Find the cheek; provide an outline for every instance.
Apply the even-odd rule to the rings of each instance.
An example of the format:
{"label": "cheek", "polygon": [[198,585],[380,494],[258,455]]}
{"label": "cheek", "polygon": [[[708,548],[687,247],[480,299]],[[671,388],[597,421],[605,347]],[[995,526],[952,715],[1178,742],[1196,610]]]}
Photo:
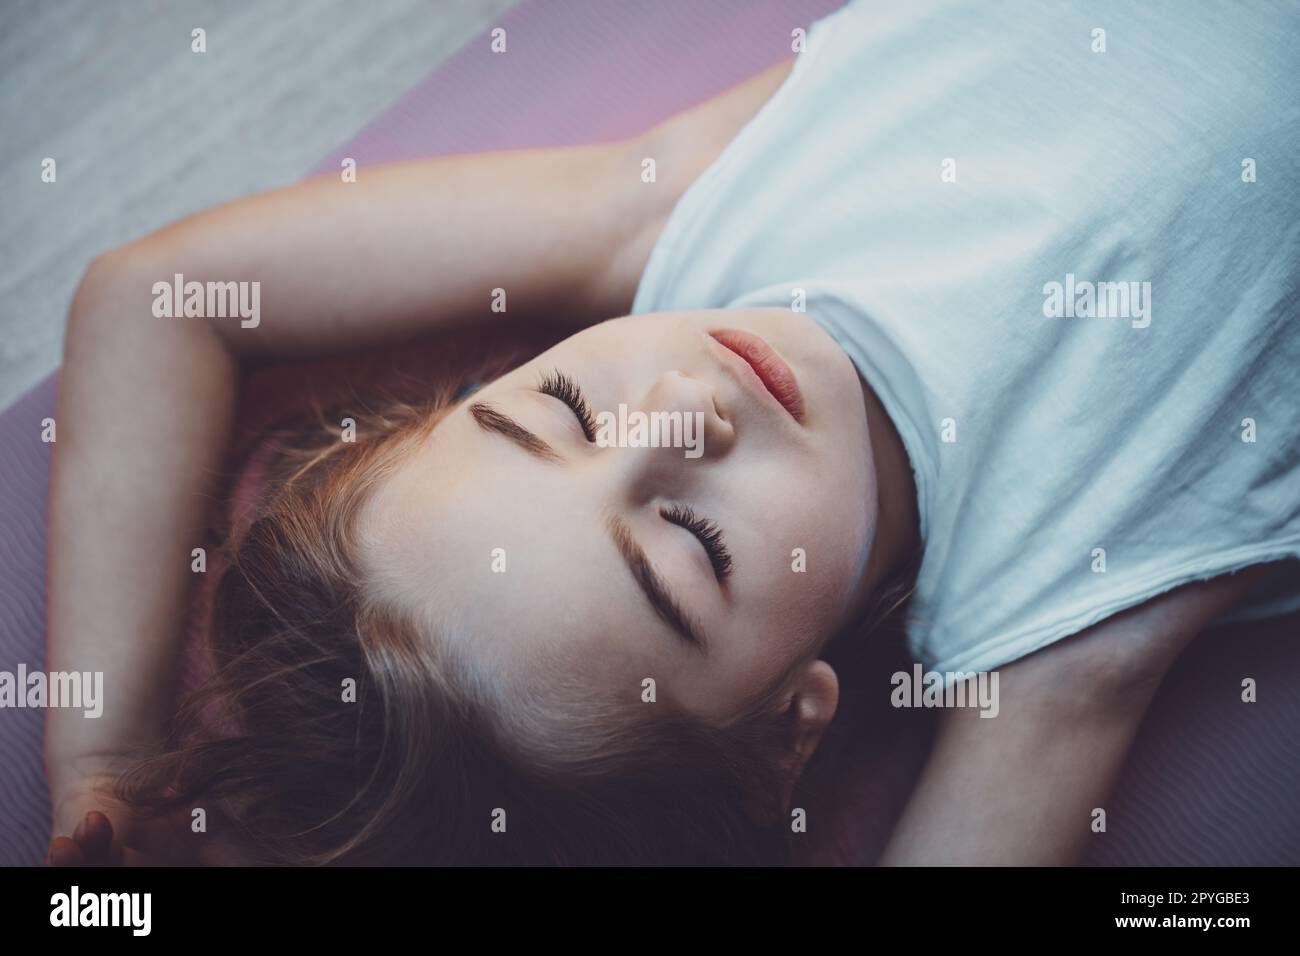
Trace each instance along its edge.
{"label": "cheek", "polygon": [[819,529],[804,525],[797,529],[787,529],[789,543],[780,547],[767,543],[749,557],[747,562],[753,575],[744,593],[737,593],[736,606],[764,656],[794,654],[833,631],[843,616],[855,591],[856,572],[860,564],[856,550],[848,542],[834,539],[835,528]]}
{"label": "cheek", "polygon": [[875,490],[873,474],[859,462],[839,471],[813,456],[791,457],[785,468],[757,467],[731,486],[745,489],[743,500],[749,525],[755,529],[754,546],[768,553],[764,562],[778,558],[783,561],[785,580],[777,588],[801,587],[800,581],[816,580],[821,597],[830,596],[826,589],[838,582],[843,589],[851,589],[865,569],[865,559],[875,527]]}
{"label": "cheek", "polygon": [[853,585],[847,571],[848,563],[824,545],[802,553],[796,550],[789,560],[789,568],[771,593],[772,598],[768,613],[769,618],[780,623],[783,630],[807,637],[814,637],[832,629],[847,604]]}
{"label": "cheek", "polygon": [[790,543],[780,557],[782,562],[772,580],[769,613],[779,616],[794,613],[798,621],[786,621],[786,625],[801,624],[819,633],[834,628],[852,601],[868,563],[873,527],[868,510],[859,499],[833,501],[829,491],[815,498],[788,523],[786,535]]}

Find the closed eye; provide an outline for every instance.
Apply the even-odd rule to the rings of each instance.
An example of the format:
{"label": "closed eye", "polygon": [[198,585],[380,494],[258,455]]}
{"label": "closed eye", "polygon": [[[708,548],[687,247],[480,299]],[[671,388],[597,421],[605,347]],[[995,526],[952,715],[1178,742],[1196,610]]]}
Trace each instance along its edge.
{"label": "closed eye", "polygon": [[562,401],[570,408],[582,429],[587,441],[594,443],[596,436],[596,427],[595,420],[585,396],[578,384],[559,369],[543,375],[538,386],[538,391]]}
{"label": "closed eye", "polygon": [[733,559],[724,542],[720,528],[713,522],[699,515],[687,505],[676,505],[662,508],[659,512],[664,519],[689,531],[694,534],[706,551],[716,578],[720,582],[730,575],[733,568]]}

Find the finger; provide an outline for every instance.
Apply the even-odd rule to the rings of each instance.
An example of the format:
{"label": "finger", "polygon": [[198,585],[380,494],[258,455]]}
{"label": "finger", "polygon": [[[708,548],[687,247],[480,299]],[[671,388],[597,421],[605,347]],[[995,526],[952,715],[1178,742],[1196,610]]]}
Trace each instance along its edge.
{"label": "finger", "polygon": [[86,861],[84,853],[76,841],[68,837],[60,836],[51,841],[47,857],[47,865],[59,867],[84,866]]}
{"label": "finger", "polygon": [[113,839],[113,827],[110,819],[103,812],[91,810],[87,813],[74,834],[74,839],[82,849],[89,861],[96,862],[106,860],[109,855]]}

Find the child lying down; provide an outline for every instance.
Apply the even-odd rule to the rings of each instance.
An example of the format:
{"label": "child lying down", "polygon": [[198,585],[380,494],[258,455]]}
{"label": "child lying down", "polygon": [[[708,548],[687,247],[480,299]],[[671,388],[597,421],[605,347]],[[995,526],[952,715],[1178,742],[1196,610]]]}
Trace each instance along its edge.
{"label": "child lying down", "polygon": [[[50,667],[105,674],[102,718],[51,710],[46,738],[57,862],[291,863],[791,863],[817,827],[811,769],[849,701],[835,651],[873,645],[898,620],[917,671],[881,669],[853,693],[939,712],[934,748],[880,858],[885,864],[1075,863],[1153,693],[1186,644],[1212,621],[1300,608],[1289,572],[1300,552],[1298,108],[1287,88],[1295,11],[1146,4],[1112,10],[1099,44],[1089,11],[1054,3],[1003,8],[851,3],[810,28],[807,51],[627,141],[439,158],[367,169],[353,184],[328,176],[204,212],[97,258],[70,309],[51,506]],[[228,451],[241,373],[265,362],[370,349],[434,332],[502,327],[507,317],[557,332],[553,348],[446,377],[417,401],[350,408],[284,427],[253,519],[228,537],[212,622],[216,674],[196,697],[173,696],[190,569]],[[256,282],[258,321],[154,312],[155,286]],[[683,423],[663,441],[634,441],[633,413]]]}

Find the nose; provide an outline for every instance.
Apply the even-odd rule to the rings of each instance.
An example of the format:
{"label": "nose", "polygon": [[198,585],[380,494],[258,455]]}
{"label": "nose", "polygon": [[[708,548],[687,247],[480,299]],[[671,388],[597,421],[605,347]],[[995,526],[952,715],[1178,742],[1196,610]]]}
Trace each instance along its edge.
{"label": "nose", "polygon": [[657,378],[644,397],[642,408],[651,417],[656,412],[667,413],[669,422],[675,424],[674,412],[681,412],[684,431],[689,416],[692,432],[700,436],[702,448],[701,458],[715,460],[726,455],[734,445],[736,437],[734,425],[721,416],[717,403],[714,388],[708,381],[672,369]]}
{"label": "nose", "polygon": [[613,446],[595,460],[618,473],[617,484],[633,496],[649,492],[662,493],[669,488],[679,489],[712,470],[704,466],[724,458],[736,443],[735,428],[720,415],[714,400],[713,388],[705,381],[674,370],[659,376],[640,398],[620,410],[620,422],[609,434]]}

